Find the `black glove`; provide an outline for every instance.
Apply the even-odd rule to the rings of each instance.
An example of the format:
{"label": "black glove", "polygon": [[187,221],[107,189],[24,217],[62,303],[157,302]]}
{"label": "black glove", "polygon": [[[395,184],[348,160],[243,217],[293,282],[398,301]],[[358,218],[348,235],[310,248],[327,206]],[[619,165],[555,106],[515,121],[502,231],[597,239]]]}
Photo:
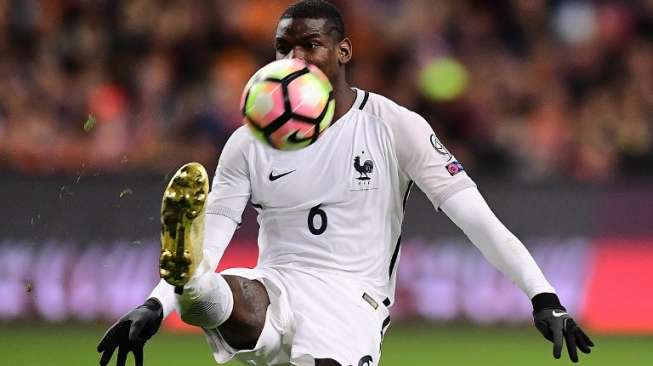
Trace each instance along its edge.
{"label": "black glove", "polygon": [[560,359],[564,337],[570,359],[574,362],[578,362],[578,356],[576,348],[580,349],[583,353],[590,353],[594,344],[590,339],[567,313],[565,308],[561,304],[556,294],[550,293],[542,293],[533,297],[532,301],[534,310],[533,313],[535,325],[545,338],[554,343],[553,351],[553,355],[556,359]]}
{"label": "black glove", "polygon": [[125,366],[127,356],[130,351],[133,352],[136,366],[143,366],[143,349],[145,342],[151,338],[158,330],[162,321],[163,315],[163,311],[161,303],[156,298],[150,298],[143,305],[139,306],[125,315],[112,325],[104,335],[97,347],[97,351],[101,353],[100,365],[104,366],[108,364],[116,348],[118,347],[117,366]]}

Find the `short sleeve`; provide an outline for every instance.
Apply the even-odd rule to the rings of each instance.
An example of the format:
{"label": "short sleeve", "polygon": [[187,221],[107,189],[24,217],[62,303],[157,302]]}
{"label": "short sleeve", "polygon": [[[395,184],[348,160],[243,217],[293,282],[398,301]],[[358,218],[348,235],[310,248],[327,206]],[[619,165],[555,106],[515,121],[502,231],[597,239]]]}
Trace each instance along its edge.
{"label": "short sleeve", "polygon": [[225,145],[220,156],[215,176],[213,180],[212,188],[209,194],[206,214],[213,214],[226,216],[240,225],[243,212],[251,194],[251,188],[247,158],[250,143],[249,134],[245,127],[241,127],[233,133]]}
{"label": "short sleeve", "polygon": [[463,166],[447,149],[438,138],[428,123],[418,114],[402,108],[402,113],[397,114],[400,116],[390,123],[394,139],[395,149],[400,169],[408,175],[429,198],[437,209],[448,198],[455,193],[466,188],[477,186],[464,170]]}

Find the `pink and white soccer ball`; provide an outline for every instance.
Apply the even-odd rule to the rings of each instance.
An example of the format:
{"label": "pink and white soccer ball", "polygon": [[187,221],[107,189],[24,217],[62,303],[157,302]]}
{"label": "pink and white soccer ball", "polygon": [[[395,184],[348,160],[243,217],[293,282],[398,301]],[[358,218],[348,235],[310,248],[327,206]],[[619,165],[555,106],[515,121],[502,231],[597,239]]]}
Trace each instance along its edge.
{"label": "pink and white soccer ball", "polygon": [[318,138],[332,123],[335,109],[335,103],[332,86],[326,76],[319,68],[300,59],[284,59],[275,61],[265,66],[255,73],[245,86],[241,100],[241,109],[245,122],[259,140],[277,149],[284,150],[296,150],[307,146],[315,142]]}

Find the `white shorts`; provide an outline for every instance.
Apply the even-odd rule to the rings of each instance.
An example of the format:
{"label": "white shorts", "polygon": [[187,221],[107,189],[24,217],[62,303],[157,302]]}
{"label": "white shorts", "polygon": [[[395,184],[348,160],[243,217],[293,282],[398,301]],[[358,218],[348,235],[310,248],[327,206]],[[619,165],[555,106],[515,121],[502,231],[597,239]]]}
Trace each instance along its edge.
{"label": "white shorts", "polygon": [[218,363],[226,363],[234,357],[249,365],[282,365],[315,366],[315,359],[332,359],[344,366],[371,366],[378,365],[382,338],[389,321],[389,312],[382,299],[374,297],[371,290],[352,281],[321,272],[307,272],[293,269],[262,267],[251,269],[240,268],[223,271],[223,275],[233,275],[260,281],[266,288],[270,301],[263,330],[253,350],[235,350],[226,343],[217,329],[204,329],[215,358]]}

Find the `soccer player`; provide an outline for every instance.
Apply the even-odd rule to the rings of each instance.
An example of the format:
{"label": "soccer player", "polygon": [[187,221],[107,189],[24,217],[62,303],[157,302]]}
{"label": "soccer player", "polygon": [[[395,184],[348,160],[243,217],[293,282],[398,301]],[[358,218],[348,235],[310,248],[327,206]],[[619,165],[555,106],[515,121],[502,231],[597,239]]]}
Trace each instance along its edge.
{"label": "soccer player", "polygon": [[[162,209],[162,235],[161,280],[145,303],[128,313],[109,329],[98,346],[102,365],[106,365],[117,347],[117,365],[124,366],[128,351],[132,351],[137,365],[143,365],[143,344],[157,331],[163,318],[176,308],[185,322],[202,327],[219,364],[236,357],[252,365],[378,365],[382,338],[390,322],[389,309],[393,303],[404,206],[413,182],[427,195],[436,209],[443,212],[463,231],[491,263],[511,279],[532,301],[535,326],[553,345],[553,357],[560,358],[564,338],[571,361],[577,362],[577,348],[588,354],[593,343],[574,322],[523,244],[497,219],[458,160],[448,151],[422,117],[382,96],[349,86],[344,75],[353,50],[338,10],[327,1],[305,0],[288,7],[278,22],[275,45],[277,58],[300,58],[321,68],[333,84],[336,103],[335,121],[313,145],[297,151],[279,151],[256,141],[245,126],[234,132],[223,149],[210,193],[205,172],[199,164],[187,164],[174,176],[164,194]],[[218,273],[213,272],[237,227],[248,200],[258,210],[260,259],[254,269],[233,269]]]}

